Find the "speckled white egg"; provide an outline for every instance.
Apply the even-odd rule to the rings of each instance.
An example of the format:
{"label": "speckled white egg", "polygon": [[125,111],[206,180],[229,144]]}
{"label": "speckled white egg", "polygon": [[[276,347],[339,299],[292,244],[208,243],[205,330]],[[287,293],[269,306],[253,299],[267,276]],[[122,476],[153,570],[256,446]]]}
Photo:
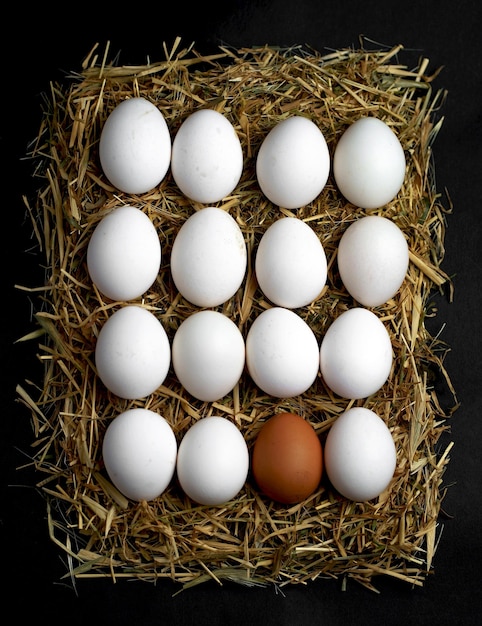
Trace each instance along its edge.
{"label": "speckled white egg", "polygon": [[150,101],[142,97],[133,97],[118,104],[109,115],[102,129],[99,146],[99,156],[102,169],[109,182],[119,190],[132,194],[143,194],[155,188],[164,178],[169,168],[171,156],[171,140],[169,128],[161,111]]}
{"label": "speckled white egg", "polygon": [[232,124],[225,115],[213,109],[200,109],[189,115],[182,123],[174,138],[172,149],[171,170],[173,178],[182,193],[191,199],[204,204],[211,204],[221,200],[227,196],[234,190],[240,179],[243,167],[243,154],[240,140]]}
{"label": "speckled white egg", "polygon": [[103,439],[102,452],[105,468],[112,482],[123,495],[135,501],[149,501],[158,497],[167,489],[175,472],[177,453],[177,442],[172,428],[165,418],[153,411],[143,408],[132,408],[118,415],[109,423]]}
{"label": "speckled white egg", "polygon": [[207,308],[221,305],[234,295],[241,285],[247,269],[247,249],[243,234],[235,219],[225,210],[215,207],[205,207],[195,212],[183,223],[174,240],[170,258],[171,275],[177,289],[185,299],[197,306]]}
{"label": "speckled white egg", "polygon": [[156,391],[166,378],[171,363],[171,348],[166,331],[155,315],[147,309],[137,305],[126,305],[115,311],[101,327],[96,343],[95,352],[95,363],[99,377],[107,389],[123,399],[134,399],[143,398]]}
{"label": "speckled white egg", "polygon": [[335,489],[343,496],[353,501],[362,502],[376,498],[389,487],[396,468],[396,448],[391,432],[383,420],[373,411],[364,407],[352,407],[339,416],[329,430],[324,449],[324,465],[328,478]]}
{"label": "speckled white egg", "polygon": [[157,232],[150,218],[141,210],[132,206],[120,206],[109,213],[98,223],[89,240],[87,251],[87,265],[90,278],[102,294],[113,300],[132,300],[142,295],[152,286],[158,274],[161,261],[161,243]]}
{"label": "speckled white egg", "polygon": [[308,118],[298,115],[293,115],[276,124],[269,132],[261,144],[256,161],[256,173],[258,182],[262,192],[270,201],[279,206],[290,209],[299,208],[308,204],[318,196],[326,185],[330,169],[330,155],[324,135],[316,124]]}
{"label": "speckled white egg", "polygon": [[246,362],[248,371],[255,384],[264,392],[278,398],[294,397],[305,392],[315,382],[319,369],[319,349],[317,340],[310,326],[295,311],[281,307],[273,307],[264,311],[253,321],[246,338]]}
{"label": "speckled white egg", "polygon": [[370,396],[376,392],[384,385],[388,378],[391,370],[393,355],[391,340],[387,329],[377,315],[368,309],[356,307],[345,311],[336,318],[329,326],[321,342],[320,351],[320,370],[325,383],[333,392],[342,397],[349,399],[361,399]]}
{"label": "speckled white egg", "polygon": [[200,419],[191,426],[182,439],[179,446],[177,460],[177,475],[182,489],[191,499],[200,504],[214,506],[224,504],[236,496],[245,484],[249,468],[249,454],[246,442],[241,432],[235,424],[226,418],[218,416],[209,416]]}
{"label": "speckled white egg", "polygon": [[349,226],[342,236],[338,247],[337,260],[339,272],[343,283],[350,295],[362,305],[369,307],[375,307],[385,303],[397,293],[405,278],[409,262],[409,251],[407,242],[401,229],[392,221],[387,218],[376,215],[369,215],[358,219]]}
{"label": "speckled white egg", "polygon": [[175,373],[182,385],[191,395],[203,401],[214,401],[220,399],[231,391],[238,382],[244,369],[245,359],[245,346],[243,337],[237,325],[228,317],[221,312],[210,310],[203,310],[192,314],[183,321],[175,333],[172,344],[172,362]]}
{"label": "speckled white egg", "polygon": [[300,219],[292,217],[284,217],[273,222],[263,234],[256,253],[255,264],[256,275],[260,288],[266,297],[273,303],[280,306],[293,309],[307,305],[317,298],[325,285],[327,277],[327,259],[322,243],[314,231],[307,223]]}
{"label": "speckled white egg", "polygon": [[375,117],[362,117],[350,125],[341,136],[335,148],[333,159],[333,174],[339,190],[349,202],[359,207],[367,209],[374,209],[384,206],[395,198],[402,186],[405,175],[406,162],[403,148],[395,132],[383,121]]}

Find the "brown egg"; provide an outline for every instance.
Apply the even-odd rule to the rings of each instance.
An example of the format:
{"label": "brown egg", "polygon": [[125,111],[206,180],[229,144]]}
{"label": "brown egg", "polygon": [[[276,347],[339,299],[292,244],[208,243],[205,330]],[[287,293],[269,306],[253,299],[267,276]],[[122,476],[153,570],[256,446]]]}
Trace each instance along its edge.
{"label": "brown egg", "polygon": [[279,413],[269,419],[262,427],[253,446],[252,457],[252,468],[253,476],[261,492],[276,501],[287,504],[294,504],[302,501],[314,492],[318,486],[322,477],[323,465],[322,445],[312,425],[299,415],[292,413]]}

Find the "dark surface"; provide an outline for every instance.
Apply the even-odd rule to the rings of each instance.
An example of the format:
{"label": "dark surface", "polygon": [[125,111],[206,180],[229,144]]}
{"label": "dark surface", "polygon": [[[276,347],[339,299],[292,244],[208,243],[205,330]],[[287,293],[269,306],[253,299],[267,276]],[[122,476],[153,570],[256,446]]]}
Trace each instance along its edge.
{"label": "dark surface", "polygon": [[[481,442],[482,438],[480,295],[482,272],[480,239],[482,143],[481,118],[482,100],[480,43],[482,28],[482,3],[465,0],[456,3],[420,2],[281,2],[205,2],[189,8],[185,3],[173,3],[168,15],[164,3],[141,4],[127,12],[114,3],[104,11],[81,4],[55,10],[55,5],[36,4],[27,9],[16,4],[4,24],[0,134],[2,161],[2,214],[7,226],[2,229],[2,388],[6,396],[1,423],[1,452],[2,485],[0,519],[4,609],[25,625],[35,618],[55,624],[230,624],[239,622],[273,624],[482,624]],[[321,51],[359,45],[361,35],[381,46],[403,45],[414,67],[421,56],[430,58],[429,72],[444,67],[435,84],[449,92],[443,111],[445,120],[434,147],[438,189],[448,190],[454,209],[448,220],[444,269],[454,277],[454,298],[451,304],[445,294],[437,299],[439,312],[432,326],[452,348],[445,362],[461,404],[451,423],[451,438],[455,443],[444,481],[449,487],[440,522],[443,527],[434,563],[435,572],[420,590],[387,578],[378,580],[379,595],[351,582],[343,592],[339,582],[320,581],[305,587],[254,589],[209,584],[172,597],[177,587],[161,584],[93,580],[73,583],[61,579],[65,572],[65,554],[48,539],[45,504],[32,487],[32,477],[15,469],[25,462],[32,437],[29,412],[16,401],[15,385],[29,377],[40,383],[42,371],[35,354],[35,342],[14,345],[15,340],[31,330],[29,296],[14,289],[14,283],[35,287],[43,282],[39,260],[31,251],[31,228],[20,197],[34,190],[29,163],[20,161],[39,128],[41,93],[71,70],[76,70],[94,43],[99,42],[102,51],[108,39],[122,64],[142,64],[163,58],[162,41],[170,47],[177,34],[204,54],[223,44],[238,47],[267,44],[285,46],[304,44]],[[6,43],[7,30],[13,38]]]}

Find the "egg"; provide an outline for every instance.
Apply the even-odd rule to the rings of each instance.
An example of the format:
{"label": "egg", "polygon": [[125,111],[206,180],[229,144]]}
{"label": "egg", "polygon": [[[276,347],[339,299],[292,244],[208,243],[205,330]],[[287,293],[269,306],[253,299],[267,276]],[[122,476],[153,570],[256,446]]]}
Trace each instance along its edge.
{"label": "egg", "polygon": [[276,501],[287,504],[299,503],[304,500],[316,490],[321,480],[323,469],[323,455],[321,443],[312,425],[300,415],[282,411],[267,420],[262,426],[257,436],[253,447],[251,465],[254,478],[260,490],[267,496]]}
{"label": "egg", "polygon": [[241,230],[234,218],[225,209],[214,207],[205,207],[191,214],[182,225],[174,240],[170,258],[170,266],[172,278],[177,289],[186,300],[199,307],[211,308],[222,304],[231,298],[242,284],[247,268],[247,247]]}
{"label": "egg", "polygon": [[244,369],[245,359],[245,346],[243,337],[237,325],[228,317],[221,312],[210,310],[202,310],[192,314],[181,323],[176,332],[172,344],[172,362],[175,373],[184,388],[197,399],[210,402],[220,399],[231,391],[238,382]]}
{"label": "egg", "polygon": [[325,383],[335,394],[348,399],[359,399],[366,398],[378,391],[388,379],[391,369],[393,357],[391,340],[388,331],[383,323],[373,311],[360,307],[356,307],[347,310],[340,314],[329,326],[321,342],[320,349],[320,370]]}
{"label": "egg", "polygon": [[224,504],[236,496],[245,484],[249,468],[249,454],[247,445],[241,432],[235,424],[228,419],[220,416],[208,416],[200,419],[191,426],[184,435],[179,446],[177,460],[177,474],[181,488],[193,501],[203,505],[219,505]]}
{"label": "egg", "polygon": [[326,282],[327,274],[327,260],[322,243],[311,227],[303,220],[293,217],[285,217],[277,220],[270,225],[264,233],[260,241],[256,254],[255,263],[255,270],[258,283],[265,296],[273,303],[282,307],[291,308],[298,308],[309,304],[319,296]]}
{"label": "egg", "polygon": [[87,247],[87,265],[89,276],[102,294],[113,300],[131,300],[141,296],[152,286],[157,277],[160,267],[162,250],[158,234],[150,218],[138,208],[129,205],[116,208],[106,215],[98,224],[92,234]]}
{"label": "egg", "polygon": [[308,204],[318,196],[326,185],[330,169],[330,155],[324,135],[315,123],[308,118],[298,115],[294,115],[279,122],[271,129],[262,142],[256,160],[256,174],[258,183],[263,194],[274,204],[289,209],[299,208]]}
{"label": "egg", "polygon": [[373,411],[364,407],[352,407],[339,416],[329,430],[324,447],[324,466],[328,477],[333,487],[343,496],[353,501],[362,502],[374,499],[388,488],[396,468],[396,448],[391,432],[383,420]]}
{"label": "egg", "polygon": [[243,153],[239,137],[230,121],[221,113],[213,109],[200,109],[191,114],[184,120],[176,134],[172,145],[171,170],[173,178],[182,193],[190,199],[205,204],[211,204],[221,200],[227,196],[234,190],[240,179],[243,167]]}
{"label": "egg", "polygon": [[353,123],[344,131],[335,148],[333,159],[333,172],[335,181],[341,194],[351,203],[359,207],[370,210],[382,207],[394,199],[402,187],[405,176],[406,163],[404,150],[396,134],[386,123],[375,117],[361,117]]}
{"label": "egg", "polygon": [[265,310],[256,317],[248,331],[246,339],[246,363],[249,374],[256,385],[267,394],[280,398],[294,397],[303,393],[315,382],[319,368],[319,349],[317,340],[310,326],[294,311],[281,307],[273,307]]}
{"label": "egg", "polygon": [[171,356],[170,342],[164,327],[154,314],[147,309],[137,305],[126,305],[115,311],[102,326],[98,335],[95,348],[95,363],[98,375],[106,388],[116,395],[125,399],[136,399],[143,398],[154,392],[164,382],[170,366]]}
{"label": "egg", "polygon": [[135,501],[149,501],[158,497],[167,489],[175,472],[177,453],[177,442],[172,428],[165,418],[153,411],[143,408],[133,408],[117,415],[108,425],[102,442],[102,454],[105,467],[112,482],[123,495]]}
{"label": "egg", "polygon": [[407,242],[400,228],[392,221],[384,217],[376,215],[367,215],[353,222],[343,234],[339,243],[337,257],[339,273],[343,283],[350,295],[362,305],[369,307],[375,307],[385,303],[397,293],[405,278],[409,262],[409,250]]}
{"label": "egg", "polygon": [[133,97],[118,104],[108,116],[102,129],[99,144],[99,158],[102,169],[109,182],[119,190],[131,194],[142,194],[151,190],[161,183],[169,168],[171,156],[171,137],[167,123],[161,111],[150,101],[142,97]]}

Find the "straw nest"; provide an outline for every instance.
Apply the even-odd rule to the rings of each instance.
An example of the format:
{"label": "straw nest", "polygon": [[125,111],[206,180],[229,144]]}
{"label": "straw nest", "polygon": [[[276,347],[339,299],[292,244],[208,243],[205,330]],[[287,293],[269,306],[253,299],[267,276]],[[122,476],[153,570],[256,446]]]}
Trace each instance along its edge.
{"label": "straw nest", "polygon": [[[102,54],[96,46],[66,85],[51,84],[38,136],[29,154],[41,183],[35,200],[25,200],[46,266],[46,283],[31,291],[41,294],[34,328],[27,338],[39,341],[39,357],[45,366],[43,386],[18,385],[18,395],[31,412],[34,435],[32,462],[40,476],[38,485],[46,497],[51,539],[65,551],[70,576],[174,580],[182,589],[207,580],[234,581],[248,585],[305,583],[318,578],[353,579],[374,590],[374,577],[384,574],[421,586],[430,571],[438,537],[438,519],[444,494],[443,479],[452,443],[442,446],[440,438],[454,409],[441,407],[433,382],[441,376],[453,392],[443,361],[447,347],[426,329],[426,318],[435,314],[429,302],[434,291],[451,288],[450,278],[441,270],[447,211],[434,184],[431,147],[443,120],[439,113],[445,93],[433,90],[426,58],[413,70],[398,62],[403,46],[383,50],[347,49],[324,55],[298,47],[282,50],[269,47],[235,50],[223,47],[213,56],[200,56],[192,46],[183,50],[178,39],[161,62],[127,67],[108,62],[109,45]],[[320,340],[332,319],[355,304],[341,285],[336,263],[337,244],[346,227],[364,212],[341,198],[331,177],[321,195],[309,205],[292,212],[272,205],[261,193],[256,182],[254,162],[260,143],[273,124],[295,113],[310,117],[321,128],[331,152],[344,127],[366,113],[378,116],[396,131],[407,156],[407,177],[397,198],[376,212],[391,219],[403,230],[409,244],[410,265],[400,293],[375,311],[388,328],[393,343],[394,363],[389,380],[375,396],[356,402],[340,399],[326,389],[320,377],[303,396],[281,401],[265,395],[244,374],[234,391],[219,402],[205,403],[190,398],[171,373],[157,392],[140,401],[124,401],[107,392],[96,376],[93,351],[102,323],[124,303],[105,300],[92,285],[86,269],[86,247],[97,222],[114,207],[128,202],[142,208],[158,229],[164,251],[159,279],[139,303],[157,315],[171,339],[178,325],[196,309],[177,295],[169,273],[169,252],[180,225],[198,206],[181,195],[169,174],[157,189],[133,198],[110,187],[99,166],[97,147],[103,123],[117,102],[139,94],[154,102],[164,114],[173,136],[186,115],[205,106],[217,109],[232,122],[242,142],[245,158],[243,175],[234,193],[219,204],[235,218],[243,231],[251,260],[242,288],[220,310],[236,321],[244,335],[254,317],[269,305],[258,288],[251,263],[258,241],[270,222],[284,214],[306,219],[321,239],[328,258],[328,280],[322,297],[299,311]],[[165,493],[154,501],[133,503],[112,486],[102,465],[101,444],[105,427],[119,412],[138,405],[158,411],[170,422],[179,440],[193,422],[213,413],[233,419],[251,447],[264,420],[280,410],[296,411],[309,420],[322,440],[338,415],[353,404],[370,407],[387,422],[397,446],[397,468],[389,489],[372,502],[354,503],[336,495],[325,478],[316,493],[300,504],[288,507],[269,500],[258,492],[250,477],[236,498],[219,507],[198,506],[185,496],[174,479]]]}

